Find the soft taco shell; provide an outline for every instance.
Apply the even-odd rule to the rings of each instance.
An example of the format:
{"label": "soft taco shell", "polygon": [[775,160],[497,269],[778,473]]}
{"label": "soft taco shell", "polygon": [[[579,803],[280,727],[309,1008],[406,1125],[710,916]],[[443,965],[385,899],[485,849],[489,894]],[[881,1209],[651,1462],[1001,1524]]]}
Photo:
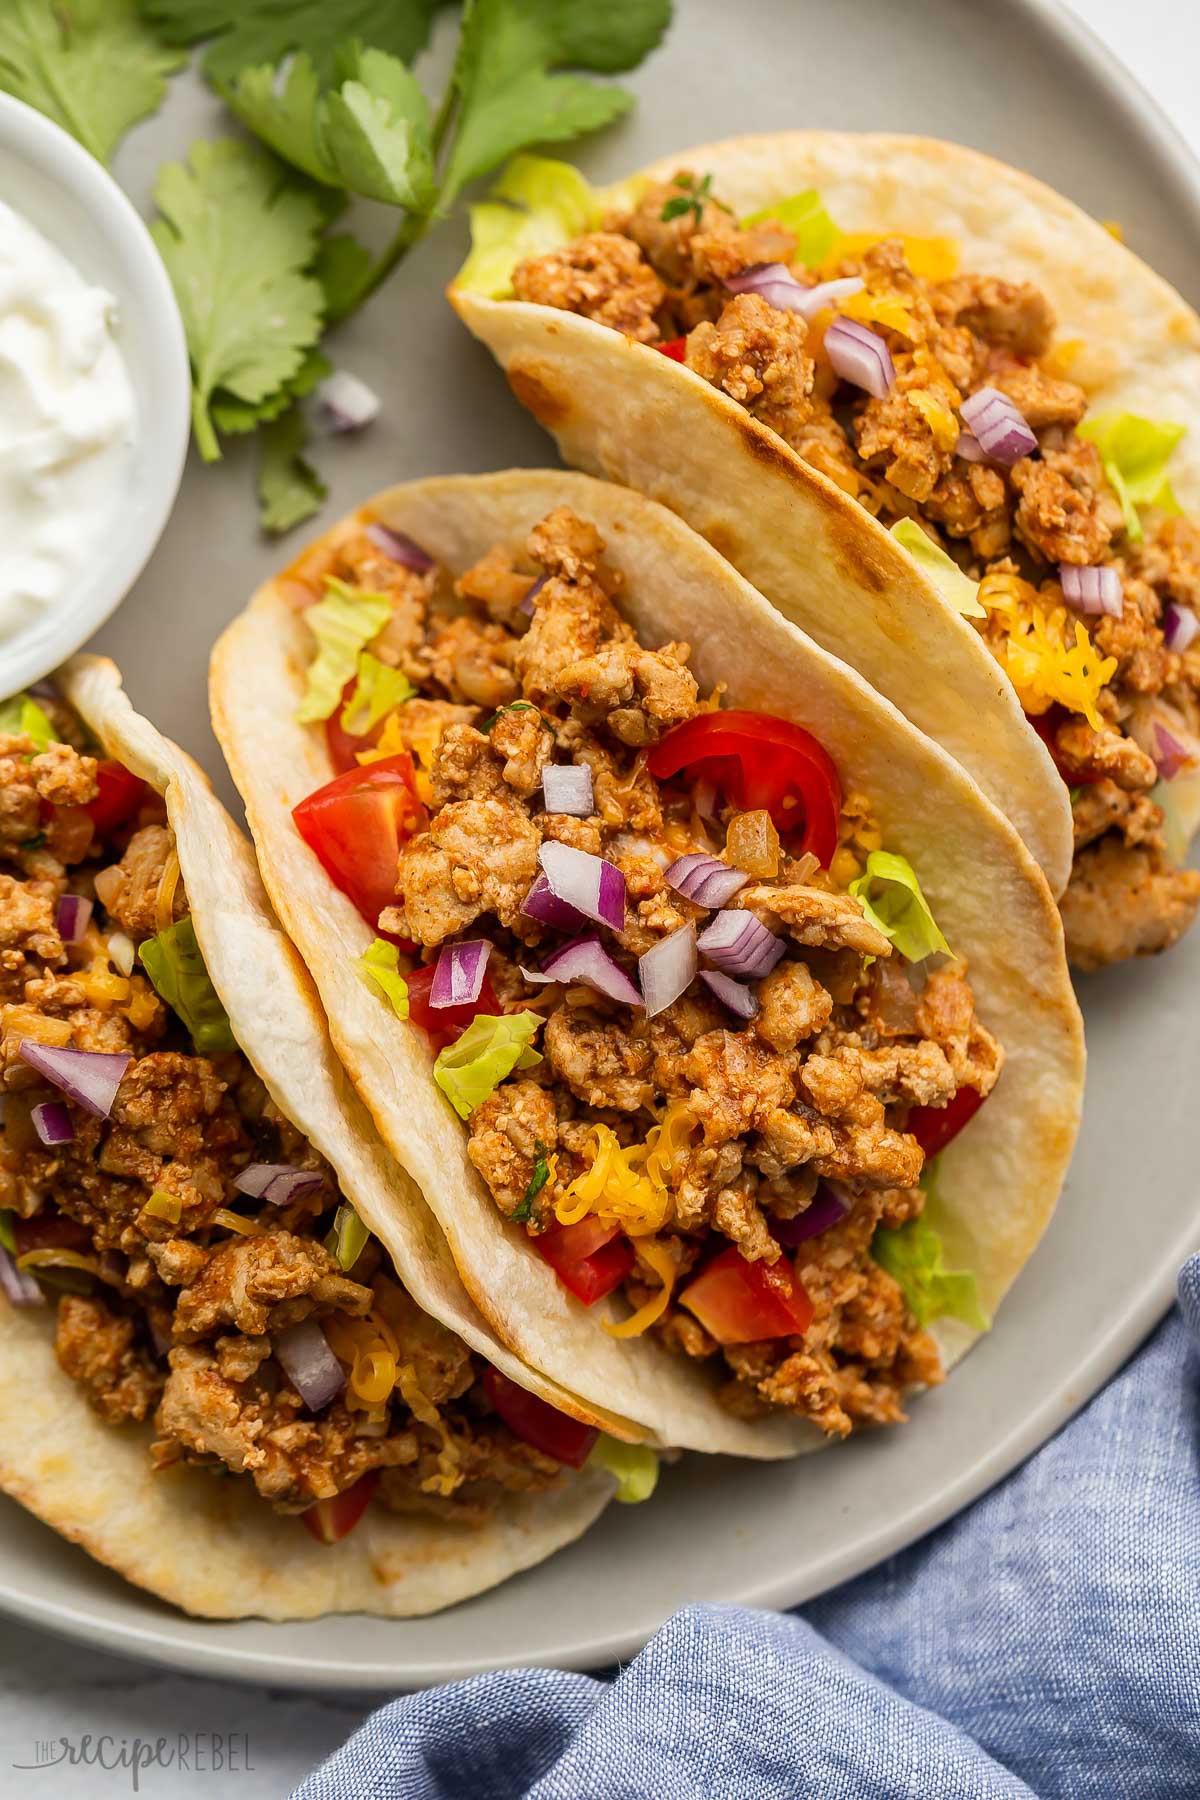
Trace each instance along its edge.
{"label": "soft taco shell", "polygon": [[[1072,853],[1070,807],[1061,780],[983,641],[873,518],[737,404],[685,367],[590,320],[546,307],[481,298],[452,285],[449,297],[468,326],[496,354],[517,397],[554,436],[567,462],[643,492],[673,508],[790,619],[851,665],[958,759],[1019,829],[1059,895],[1069,875]],[[842,229],[950,237],[959,248],[960,267],[1033,282],[1047,295],[1057,316],[1059,337],[1080,346],[1069,373],[1087,390],[1093,411],[1124,410],[1175,420],[1189,429],[1172,457],[1171,480],[1184,507],[1200,508],[1200,320],[1174,289],[1077,206],[1037,180],[980,153],[938,140],[893,135],[800,131],[732,139],[676,151],[641,173],[665,181],[682,168],[713,175],[713,190],[741,216],[813,187]],[[1200,824],[1200,783],[1177,798],[1189,834]]]}
{"label": "soft taco shell", "polygon": [[[481,1530],[394,1515],[372,1506],[355,1532],[334,1547],[318,1545],[296,1519],[280,1517],[244,1483],[185,1466],[155,1475],[149,1456],[150,1426],[117,1428],[101,1420],[56,1362],[51,1314],[0,1305],[0,1489],[127,1579],[196,1615],[300,1619],[342,1610],[402,1617],[429,1613],[485,1590],[580,1536],[613,1495],[611,1478],[587,1472],[544,1494],[504,1502]],[[398,1274],[419,1304],[507,1374],[562,1408],[580,1411],[573,1399],[522,1366],[488,1329],[463,1290],[444,1240],[411,1180],[389,1157],[333,1054],[317,998],[298,956],[269,910],[250,847],[221,806],[199,768],[132,709],[111,661],[81,655],[60,672],[61,690],[110,753],[165,797],[200,945],[240,1045],[280,1107],[334,1167],[344,1194],[392,1255]],[[631,1427],[605,1413],[604,1421],[628,1437]]]}
{"label": "soft taco shell", "polygon": [[[792,627],[678,518],[637,494],[575,474],[515,471],[497,475],[432,479],[389,489],[335,527],[304,556],[307,567],[370,518],[407,533],[455,575],[497,543],[519,548],[533,524],[562,504],[596,525],[627,584],[621,607],[645,643],[688,640],[702,690],[723,680],[729,704],[777,713],[813,730],[834,757],[847,789],[869,794],[888,846],[911,858],[951,945],[967,956],[981,1016],[1006,1046],[1008,1064],[992,1099],[943,1158],[947,1240],[955,1261],[976,1270],[985,1307],[994,1308],[1032,1250],[1053,1211],[1078,1126],[1083,1074],[1082,1028],[1066,970],[1060,924],[1046,882],[1014,830],[949,756],[917,732],[863,681]],[[286,574],[262,587],[214,649],[210,691],[215,730],[244,797],[268,891],[316,978],[339,1052],[392,1152],[407,1165],[445,1231],[466,1287],[499,1336],[544,1373],[586,1399],[617,1406],[663,1441],[713,1451],[773,1456],[817,1444],[816,1428],[785,1416],[748,1426],[719,1408],[705,1372],[646,1337],[617,1343],[600,1327],[608,1301],[586,1310],[565,1291],[526,1237],[503,1221],[467,1154],[467,1134],[435,1085],[424,1040],[367,989],[353,966],[374,935],[349,900],[334,887],[293,826],[290,808],[334,775],[323,732],[295,722],[313,642],[298,610],[312,602],[311,588]],[[971,1335],[955,1325],[942,1342],[953,1359]]]}

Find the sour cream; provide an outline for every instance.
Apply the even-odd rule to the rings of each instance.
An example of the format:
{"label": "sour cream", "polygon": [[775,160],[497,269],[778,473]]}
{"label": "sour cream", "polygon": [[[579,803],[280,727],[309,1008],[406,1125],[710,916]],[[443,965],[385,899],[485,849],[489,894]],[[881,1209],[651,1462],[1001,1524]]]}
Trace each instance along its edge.
{"label": "sour cream", "polygon": [[72,589],[102,550],[122,500],[137,429],[136,401],[126,362],[115,340],[116,302],[110,293],[86,280],[73,263],[18,213],[0,201],[0,646],[28,628],[47,610],[69,604]]}

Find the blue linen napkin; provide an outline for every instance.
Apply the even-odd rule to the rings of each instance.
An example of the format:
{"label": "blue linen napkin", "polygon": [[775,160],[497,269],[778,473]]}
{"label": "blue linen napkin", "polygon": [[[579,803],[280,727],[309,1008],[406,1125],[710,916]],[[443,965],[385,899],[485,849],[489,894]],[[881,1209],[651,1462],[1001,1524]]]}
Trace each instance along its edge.
{"label": "blue linen napkin", "polygon": [[791,1615],[713,1606],[684,1608],[613,1681],[543,1669],[501,1672],[397,1700],[374,1714],[346,1745],[296,1790],[295,1800],[792,1800],[1013,1800],[1019,1796],[1154,1800],[1197,1800],[1200,1779],[1200,1256],[1180,1276],[1180,1307],[1091,1405],[1011,1477],[951,1522],[878,1568]]}

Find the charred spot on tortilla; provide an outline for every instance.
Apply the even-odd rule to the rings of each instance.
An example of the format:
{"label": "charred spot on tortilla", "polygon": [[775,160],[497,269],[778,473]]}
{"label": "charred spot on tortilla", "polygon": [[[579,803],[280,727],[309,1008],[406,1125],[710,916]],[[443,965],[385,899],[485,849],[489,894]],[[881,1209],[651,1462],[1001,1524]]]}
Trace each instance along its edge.
{"label": "charred spot on tortilla", "polygon": [[572,410],[571,401],[560,372],[548,365],[529,360],[515,358],[509,363],[506,373],[509,386],[517,400],[548,430],[555,431],[569,420]]}

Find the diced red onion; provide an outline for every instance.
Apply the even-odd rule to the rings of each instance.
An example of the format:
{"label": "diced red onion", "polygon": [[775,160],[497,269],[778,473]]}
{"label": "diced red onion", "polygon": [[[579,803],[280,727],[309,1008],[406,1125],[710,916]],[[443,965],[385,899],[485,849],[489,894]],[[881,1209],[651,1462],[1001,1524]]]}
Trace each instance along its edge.
{"label": "diced red onion", "polygon": [[964,431],[960,433],[955,448],[955,454],[965,460],[976,463],[987,461],[987,456],[977,438],[970,432]]}
{"label": "diced red onion", "polygon": [[549,578],[544,573],[533,582],[517,608],[518,612],[527,616],[532,616],[534,608],[534,600]]}
{"label": "diced red onion", "polygon": [[547,811],[585,818],[590,817],[594,810],[593,776],[591,768],[585,764],[548,764],[542,771],[543,800]]}
{"label": "diced red onion", "polygon": [[723,907],[748,880],[748,874],[704,853],[689,853],[673,862],[665,872],[666,882],[686,898],[701,906],[713,909]]}
{"label": "diced red onion", "polygon": [[283,1205],[302,1194],[322,1185],[324,1178],[320,1171],[301,1170],[287,1164],[268,1164],[258,1163],[250,1165],[235,1178],[234,1186],[239,1192],[274,1205]]}
{"label": "diced red onion", "polygon": [[810,287],[799,281],[783,263],[775,263],[752,265],[724,279],[724,285],[733,293],[755,293],[776,309],[797,312],[810,321],[821,309],[863,290],[865,283],[861,277],[847,277],[821,283]]}
{"label": "diced red onion", "polygon": [[431,1007],[439,1008],[472,1004],[479,997],[492,947],[488,940],[469,940],[442,947],[434,972],[429,998]]}
{"label": "diced red onion", "polygon": [[530,970],[521,964],[521,974],[530,982],[536,984],[577,981],[620,1003],[641,1007],[642,995],[628,974],[603,948],[597,933],[592,932],[573,940],[553,953],[544,964],[541,971]]}
{"label": "diced red onion", "polygon": [[717,914],[698,938],[698,950],[722,972],[737,977],[756,979],[768,973],[784,953],[785,947],[782,941],[749,912],[728,911]]}
{"label": "diced red onion", "polygon": [[994,387],[984,386],[963,401],[960,410],[962,418],[973,434],[988,458],[1009,466],[1038,448],[1036,436],[1020,411],[1009,397]]}
{"label": "diced red onion", "polygon": [[587,918],[615,929],[623,925],[625,910],[625,878],[621,871],[603,858],[548,839],[540,846],[539,859],[552,893]]}
{"label": "diced red onion", "polygon": [[651,1017],[661,1013],[685,992],[696,974],[698,963],[697,940],[693,925],[677,929],[655,944],[639,958],[638,971],[647,1015]]}
{"label": "diced red onion", "polygon": [[745,1020],[753,1018],[759,1009],[759,1001],[753,991],[742,983],[725,974],[704,969],[700,974],[702,980],[719,1000],[736,1015]]}
{"label": "diced red onion", "polygon": [[78,943],[85,933],[93,911],[93,902],[88,898],[73,894],[64,894],[58,901],[56,911],[56,928],[65,943]]}
{"label": "diced red onion", "polygon": [[109,957],[121,975],[128,976],[132,973],[136,955],[136,947],[132,939],[124,932],[112,932],[106,941],[106,947]]}
{"label": "diced red onion", "polygon": [[1180,653],[1186,650],[1200,631],[1200,621],[1191,609],[1168,602],[1163,613],[1163,631],[1164,643],[1169,650]]}
{"label": "diced red onion", "polygon": [[863,389],[874,397],[883,398],[890,390],[896,376],[889,348],[883,338],[857,321],[838,315],[825,332],[824,343],[830,362],[839,377]]}
{"label": "diced red onion", "polygon": [[381,411],[381,398],[369,385],[347,371],[337,371],[318,385],[315,395],[321,420],[327,429],[336,433],[356,431],[371,423]]}
{"label": "diced red onion", "polygon": [[94,1117],[104,1119],[108,1117],[124,1074],[132,1059],[128,1053],[89,1052],[43,1044],[31,1039],[23,1039],[18,1046],[18,1054],[23,1061],[42,1075],[73,1101]]}
{"label": "diced red onion", "polygon": [[837,1183],[820,1182],[808,1208],[791,1219],[769,1218],[769,1224],[772,1234],[778,1242],[786,1247],[794,1247],[828,1229],[840,1221],[852,1209],[853,1201]]}
{"label": "diced red onion", "polygon": [[691,792],[694,811],[701,819],[711,822],[717,819],[719,811],[719,794],[716,784],[707,778],[702,777],[694,782]]}
{"label": "diced red onion", "polygon": [[74,1141],[75,1133],[67,1106],[61,1102],[43,1102],[30,1108],[30,1117],[40,1142],[48,1148]]}
{"label": "diced red onion", "polygon": [[584,915],[555,895],[545,875],[539,874],[527,895],[521,910],[524,915],[561,930],[573,930],[585,923]]}
{"label": "diced red onion", "polygon": [[20,1308],[40,1307],[46,1304],[44,1294],[35,1279],[26,1271],[19,1270],[7,1249],[0,1245],[0,1288],[13,1306]]}
{"label": "diced red onion", "polygon": [[427,573],[435,567],[434,559],[420,546],[405,534],[374,521],[366,527],[366,535],[393,560],[417,573]]}
{"label": "diced red onion", "polygon": [[341,1393],[345,1385],[345,1375],[320,1326],[314,1318],[310,1318],[274,1336],[273,1352],[307,1407],[314,1412],[320,1411]]}
{"label": "diced red onion", "polygon": [[1113,565],[1077,565],[1060,562],[1059,573],[1064,598],[1069,605],[1090,616],[1107,615],[1120,618],[1123,610],[1123,589],[1119,573]]}
{"label": "diced red onion", "polygon": [[1154,753],[1154,759],[1160,775],[1164,781],[1172,781],[1180,770],[1193,759],[1187,748],[1161,723],[1155,722],[1156,747]]}

